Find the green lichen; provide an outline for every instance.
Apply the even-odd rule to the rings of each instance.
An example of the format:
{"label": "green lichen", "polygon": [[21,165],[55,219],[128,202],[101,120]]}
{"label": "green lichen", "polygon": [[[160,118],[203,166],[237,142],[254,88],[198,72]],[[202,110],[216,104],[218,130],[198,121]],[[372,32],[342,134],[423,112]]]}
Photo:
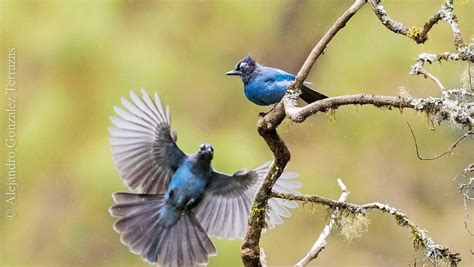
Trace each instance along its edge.
{"label": "green lichen", "polygon": [[395,217],[396,221],[399,226],[406,227],[408,226],[408,222],[404,216],[402,215],[397,214]]}
{"label": "green lichen", "polygon": [[420,232],[416,231],[412,231],[412,236],[413,246],[415,250],[425,249],[426,247],[426,245],[424,241],[423,237]]}
{"label": "green lichen", "polygon": [[265,208],[260,208],[258,204],[254,203],[252,206],[251,211],[251,216],[256,220],[254,221],[258,224],[263,224],[263,228],[267,228],[266,220],[265,220],[267,212],[267,209]]}
{"label": "green lichen", "polygon": [[415,98],[411,99],[409,103],[414,106],[415,110],[423,112],[426,114],[429,121],[433,127],[440,124],[444,121],[448,121],[448,125],[458,128],[463,128],[472,129],[474,122],[474,94],[464,89],[451,89],[443,92],[441,97]]}
{"label": "green lichen", "polygon": [[316,209],[317,205],[315,203],[307,201],[303,201],[305,202],[302,202],[302,207],[308,212],[312,214],[316,213],[317,207]]}
{"label": "green lichen", "polygon": [[336,119],[336,109],[331,109],[333,108],[329,109],[327,113],[329,118],[330,123],[331,122],[334,122]]}
{"label": "green lichen", "polygon": [[346,241],[351,241],[351,240],[360,238],[362,235],[368,231],[368,227],[370,222],[368,218],[364,214],[360,213],[354,213],[351,211],[346,210],[341,213],[336,222],[341,234]]}

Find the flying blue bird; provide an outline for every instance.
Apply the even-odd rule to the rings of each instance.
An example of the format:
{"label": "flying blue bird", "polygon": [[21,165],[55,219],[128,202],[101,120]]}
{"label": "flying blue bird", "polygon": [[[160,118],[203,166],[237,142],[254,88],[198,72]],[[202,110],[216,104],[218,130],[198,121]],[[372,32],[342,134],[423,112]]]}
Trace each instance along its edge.
{"label": "flying blue bird", "polygon": [[[248,100],[258,105],[264,106],[278,103],[284,96],[288,87],[295,79],[295,75],[291,74],[279,69],[263,66],[259,64],[249,55],[248,55],[238,62],[234,70],[227,72],[226,75],[240,76],[243,82],[245,95]],[[315,91],[308,87],[309,83],[305,82],[301,88],[301,93],[300,97],[307,103],[311,103],[328,97],[325,95]]]}
{"label": "flying blue bird", "polygon": [[[198,264],[207,264],[208,256],[216,255],[216,250],[210,239],[210,235],[228,239],[243,238],[246,230],[248,218],[254,196],[268,169],[270,164],[266,163],[250,171],[242,170],[230,175],[215,171],[210,165],[214,155],[213,145],[202,144],[196,154],[186,154],[176,145],[177,135],[171,129],[169,107],[163,108],[157,93],[153,99],[142,89],[142,97],[137,96],[132,90],[130,94],[132,102],[122,97],[123,108],[117,107],[113,108],[119,117],[110,117],[114,126],[109,129],[113,155],[119,172],[125,183],[135,193],[114,193],[113,198],[116,204],[110,208],[111,215],[119,218],[114,224],[114,229],[120,234],[122,243],[128,246],[131,252],[142,256],[143,260],[163,266],[194,266]],[[282,218],[291,216],[289,209],[297,207],[295,202],[278,199],[270,199],[267,220],[269,229],[282,222]],[[296,190],[301,184],[295,180],[297,173],[284,172],[273,189],[277,192],[299,194]]]}

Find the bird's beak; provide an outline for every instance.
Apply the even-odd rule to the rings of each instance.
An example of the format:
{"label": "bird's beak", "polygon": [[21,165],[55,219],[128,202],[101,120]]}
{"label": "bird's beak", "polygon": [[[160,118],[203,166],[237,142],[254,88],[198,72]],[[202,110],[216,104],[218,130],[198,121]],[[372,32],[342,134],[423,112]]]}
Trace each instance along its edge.
{"label": "bird's beak", "polygon": [[231,76],[241,76],[242,74],[242,72],[240,71],[234,70],[232,70],[224,74]]}

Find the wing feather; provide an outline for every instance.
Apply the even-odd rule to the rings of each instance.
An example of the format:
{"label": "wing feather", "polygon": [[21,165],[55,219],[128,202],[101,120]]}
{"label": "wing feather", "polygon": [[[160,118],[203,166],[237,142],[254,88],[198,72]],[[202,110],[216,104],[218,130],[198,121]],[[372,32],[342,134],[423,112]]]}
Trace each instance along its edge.
{"label": "wing feather", "polygon": [[[227,239],[243,238],[247,227],[247,222],[253,200],[256,192],[263,180],[270,166],[270,162],[268,162],[250,171],[239,171],[230,176],[222,173],[214,172],[207,192],[202,200],[194,210],[196,217],[208,234]],[[270,199],[267,220],[268,228],[273,228],[278,224],[283,223],[283,218],[291,216],[289,209],[296,208],[298,205],[293,201],[278,199]],[[297,190],[302,184],[293,180],[299,175],[291,172],[284,172],[277,181],[274,187],[275,192],[299,194]]]}
{"label": "wing feather", "polygon": [[186,156],[179,148],[176,144],[176,137],[172,132],[170,122],[170,116],[169,107],[164,110],[157,93],[155,93],[154,102],[143,88],[141,91],[141,97],[131,90],[130,95],[131,101],[125,98],[121,99],[123,107],[113,107],[117,117],[113,116],[111,120],[113,127],[109,128],[110,137],[109,139],[112,147],[112,151],[118,170],[126,185],[132,189],[142,193],[164,193],[172,176]]}

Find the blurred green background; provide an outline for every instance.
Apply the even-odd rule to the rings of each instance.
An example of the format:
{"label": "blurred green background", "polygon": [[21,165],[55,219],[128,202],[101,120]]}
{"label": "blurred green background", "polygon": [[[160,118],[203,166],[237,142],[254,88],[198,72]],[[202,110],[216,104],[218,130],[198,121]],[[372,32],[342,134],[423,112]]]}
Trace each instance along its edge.
{"label": "blurred green background", "polygon": [[[269,109],[253,105],[244,98],[241,80],[223,75],[242,57],[250,52],[263,64],[297,72],[309,52],[328,28],[353,1],[179,1],[141,2],[115,1],[2,1],[0,5],[1,27],[1,85],[6,85],[8,48],[17,49],[17,123],[18,127],[17,176],[19,187],[15,221],[0,220],[0,265],[87,266],[147,266],[139,257],[128,252],[112,228],[113,220],[107,210],[112,203],[111,192],[126,190],[115,168],[108,142],[109,117],[122,96],[143,86],[150,92],[157,91],[171,108],[174,129],[178,132],[180,148],[191,153],[203,142],[213,143],[217,152],[212,166],[222,171],[231,172],[243,167],[251,168],[273,157],[256,130],[257,113]],[[416,132],[422,154],[428,157],[442,152],[463,133],[443,125],[431,131],[425,115],[408,110],[402,112],[382,110],[371,107],[346,107],[338,110],[334,120],[325,114],[320,114],[299,125],[285,121],[279,129],[293,154],[288,169],[301,173],[302,192],[336,198],[340,195],[335,179],[341,177],[351,191],[350,201],[358,203],[377,201],[389,203],[405,212],[437,241],[461,253],[464,266],[473,266],[474,259],[470,252],[474,239],[464,228],[462,199],[452,178],[474,160],[474,144],[467,140],[450,156],[433,161],[418,161],[406,122],[410,122]],[[308,80],[327,95],[366,93],[397,95],[401,86],[415,96],[439,95],[439,90],[432,81],[407,75],[418,53],[453,51],[452,35],[447,25],[440,22],[430,33],[430,40],[424,45],[417,45],[407,38],[388,32],[366,5],[334,39],[325,53],[314,66]],[[329,238],[327,247],[314,264],[321,266],[405,266],[424,256],[413,250],[408,230],[398,227],[391,217],[373,211],[369,231],[359,239],[348,242],[335,232]],[[325,223],[325,209],[302,207],[282,225],[264,234],[262,241],[270,265],[286,266],[296,263],[312,245]],[[383,4],[392,16],[410,26],[423,24],[443,4],[441,0],[387,1]],[[239,254],[240,241],[215,240],[219,256],[210,258],[210,266],[241,266]],[[460,76],[467,66],[460,62],[437,64],[427,67],[449,88],[460,87]],[[455,7],[465,39],[469,41],[474,33],[473,22],[474,1],[458,1]],[[6,115],[2,112],[1,123],[2,137],[6,135]],[[5,167],[2,163],[2,206],[4,202]],[[1,111],[6,108],[7,100],[5,95],[0,102]],[[6,152],[2,144],[1,160],[5,160]]]}

